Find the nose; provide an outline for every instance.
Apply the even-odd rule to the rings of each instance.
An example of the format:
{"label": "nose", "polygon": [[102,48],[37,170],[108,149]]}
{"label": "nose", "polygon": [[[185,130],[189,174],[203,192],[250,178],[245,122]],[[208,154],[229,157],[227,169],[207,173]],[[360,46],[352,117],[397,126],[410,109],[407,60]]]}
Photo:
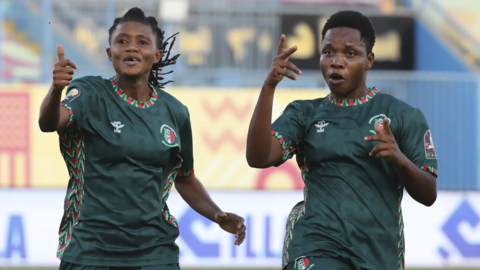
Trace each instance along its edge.
{"label": "nose", "polygon": [[126,52],[138,52],[138,47],[136,46],[136,42],[129,42],[127,47],[125,48]]}
{"label": "nose", "polygon": [[344,59],[342,55],[340,54],[335,54],[334,58],[333,56],[332,59],[331,66],[334,68],[344,68]]}

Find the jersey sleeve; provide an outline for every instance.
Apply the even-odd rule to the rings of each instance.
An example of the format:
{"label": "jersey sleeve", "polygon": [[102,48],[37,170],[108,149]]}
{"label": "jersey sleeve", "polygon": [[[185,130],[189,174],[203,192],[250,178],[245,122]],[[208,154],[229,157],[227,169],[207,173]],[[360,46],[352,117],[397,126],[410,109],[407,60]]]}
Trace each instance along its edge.
{"label": "jersey sleeve", "polygon": [[194,171],[193,147],[193,142],[191,125],[189,113],[187,108],[187,116],[184,122],[180,128],[181,149],[179,155],[183,160],[182,165],[179,172],[179,176],[187,176],[191,175]]}
{"label": "jersey sleeve", "polygon": [[410,116],[406,121],[400,134],[401,135],[399,147],[403,154],[418,167],[433,174],[436,178],[437,174],[437,158],[430,128],[424,115],[419,109],[414,109]]}
{"label": "jersey sleeve", "polygon": [[282,160],[281,164],[293,157],[296,153],[298,148],[298,144],[304,136],[304,120],[302,112],[300,109],[300,105],[297,100],[290,103],[282,113],[278,119],[276,119],[272,125],[272,129],[271,133],[278,139],[281,145],[282,149]]}
{"label": "jersey sleeve", "polygon": [[83,128],[84,119],[86,118],[85,107],[88,106],[88,101],[87,103],[89,93],[88,84],[84,83],[84,79],[76,79],[71,82],[66,92],[66,95],[61,102],[61,105],[67,108],[70,114],[70,118],[65,128],[68,129],[74,125]]}

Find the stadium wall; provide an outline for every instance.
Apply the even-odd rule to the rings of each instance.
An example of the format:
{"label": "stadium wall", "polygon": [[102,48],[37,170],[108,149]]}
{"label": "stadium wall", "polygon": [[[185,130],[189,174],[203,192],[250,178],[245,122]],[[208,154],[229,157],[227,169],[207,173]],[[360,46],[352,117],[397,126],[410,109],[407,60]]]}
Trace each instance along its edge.
{"label": "stadium wall", "polygon": [[459,56],[456,48],[449,48],[449,44],[440,40],[439,35],[435,35],[430,31],[426,25],[419,20],[416,20],[415,25],[415,69],[419,71],[431,71],[454,72],[471,72],[471,70],[463,59]]}
{"label": "stadium wall", "polygon": [[[180,236],[176,242],[181,249],[180,261],[182,267],[203,267],[207,268],[220,267],[280,267],[286,219],[292,206],[303,198],[302,191],[274,192],[270,191],[230,192],[211,192],[212,198],[226,211],[234,212],[245,217],[248,230],[246,241],[239,248],[233,245],[234,237],[224,232],[212,222],[200,216],[187,205],[176,192],[172,193],[168,202],[170,210],[177,218],[180,230]],[[470,267],[480,265],[480,192],[440,192],[436,203],[431,207],[424,207],[405,195],[403,205],[406,245],[406,267]],[[65,192],[61,190],[15,189],[0,189],[0,205],[9,207],[0,207],[0,267],[25,266],[58,266],[59,262],[55,256],[58,243],[58,229],[62,215]]]}
{"label": "stadium wall", "polygon": [[[195,165],[196,173],[208,189],[259,190],[265,189],[278,190],[302,189],[303,185],[298,168],[292,159],[280,167],[261,170],[249,168],[245,158],[245,145],[249,121],[258,97],[258,88],[171,88],[170,92],[189,107],[193,132]],[[444,81],[425,81],[405,80],[400,77],[386,80],[381,75],[371,77],[369,84],[406,101],[424,112],[430,125],[439,159],[439,172],[438,185],[439,189],[457,190],[480,190],[478,158],[479,147],[478,124],[480,118],[478,82],[474,80],[456,81],[445,77]],[[38,127],[38,115],[41,102],[49,86],[43,85],[10,85],[0,87],[0,112],[0,187],[66,188],[68,180],[67,170],[59,151],[58,135],[52,133],[41,133]],[[289,102],[298,99],[310,99],[326,96],[328,92],[322,88],[313,90],[289,88],[277,91],[273,108],[274,118],[278,117]]]}

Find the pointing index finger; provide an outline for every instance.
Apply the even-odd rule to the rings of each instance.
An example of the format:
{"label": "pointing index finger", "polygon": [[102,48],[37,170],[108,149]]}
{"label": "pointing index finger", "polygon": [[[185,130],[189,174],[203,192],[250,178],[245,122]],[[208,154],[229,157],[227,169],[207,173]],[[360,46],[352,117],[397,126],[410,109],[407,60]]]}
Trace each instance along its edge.
{"label": "pointing index finger", "polygon": [[282,34],[278,49],[277,54],[278,55],[282,54],[283,53],[285,49],[285,45],[286,37],[284,34]]}
{"label": "pointing index finger", "polygon": [[62,44],[59,44],[57,47],[57,53],[59,60],[60,61],[65,60],[65,56],[64,49]]}
{"label": "pointing index finger", "polygon": [[392,134],[391,130],[389,126],[389,122],[387,118],[384,118],[383,121],[384,130],[386,135],[392,135]]}

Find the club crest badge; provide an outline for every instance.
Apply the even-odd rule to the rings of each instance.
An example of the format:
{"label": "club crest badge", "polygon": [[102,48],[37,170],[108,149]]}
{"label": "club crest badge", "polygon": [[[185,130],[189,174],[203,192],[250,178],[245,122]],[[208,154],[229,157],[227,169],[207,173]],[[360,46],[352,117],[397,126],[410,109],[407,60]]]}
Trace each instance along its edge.
{"label": "club crest badge", "polygon": [[375,134],[376,134],[375,129],[375,124],[376,126],[377,122],[384,133],[383,119],[386,118],[387,118],[389,125],[391,125],[391,119],[389,118],[384,114],[380,114],[375,116],[373,116],[369,121],[368,123],[370,126],[371,124],[373,129],[369,130],[370,133]]}
{"label": "club crest badge", "polygon": [[173,129],[167,125],[162,125],[162,126],[160,129],[160,133],[164,136],[162,142],[164,144],[169,147],[173,147],[178,146],[177,139],[177,135]]}
{"label": "club crest badge", "polygon": [[424,135],[424,140],[425,154],[427,159],[437,159],[436,154],[436,153],[432,137],[430,129],[426,131]]}
{"label": "club crest badge", "polygon": [[313,267],[314,265],[315,264],[310,264],[309,259],[305,257],[300,257],[302,258],[298,258],[295,262],[295,269],[302,270],[307,270]]}

